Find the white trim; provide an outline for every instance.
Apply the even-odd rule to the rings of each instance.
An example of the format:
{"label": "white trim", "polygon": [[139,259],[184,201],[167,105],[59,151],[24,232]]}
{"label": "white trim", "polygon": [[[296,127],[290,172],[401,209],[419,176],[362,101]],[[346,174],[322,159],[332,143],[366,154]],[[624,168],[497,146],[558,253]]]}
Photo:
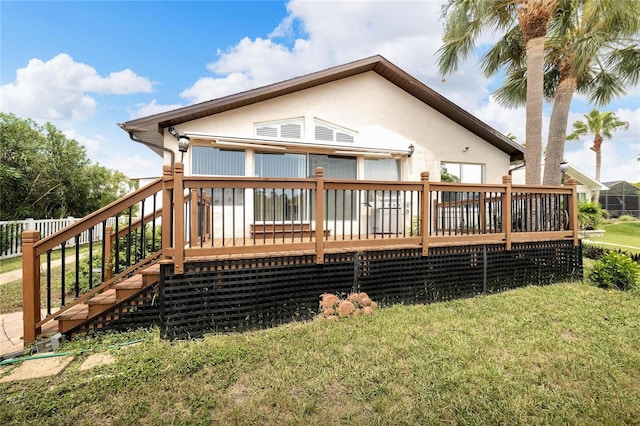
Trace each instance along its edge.
{"label": "white trim", "polygon": [[217,135],[200,132],[185,131],[181,133],[194,139],[208,140],[216,142],[224,142],[241,143],[249,145],[253,147],[260,145],[264,147],[285,147],[286,149],[295,148],[304,152],[309,148],[321,148],[331,150],[344,150],[345,148],[360,155],[365,155],[368,153],[376,154],[409,155],[410,153],[409,149],[385,149],[370,147],[364,147],[340,145],[320,143],[316,141],[306,141],[294,142],[290,140],[282,140],[275,138],[251,138]]}

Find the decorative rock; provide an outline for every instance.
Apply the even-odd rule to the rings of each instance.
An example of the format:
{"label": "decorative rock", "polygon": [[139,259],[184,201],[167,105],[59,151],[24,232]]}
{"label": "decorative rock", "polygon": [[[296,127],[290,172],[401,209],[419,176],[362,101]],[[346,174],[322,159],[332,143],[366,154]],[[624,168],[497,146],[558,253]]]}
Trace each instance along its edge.
{"label": "decorative rock", "polygon": [[339,302],[339,306],[338,311],[339,315],[344,316],[351,315],[356,309],[353,303],[347,300]]}

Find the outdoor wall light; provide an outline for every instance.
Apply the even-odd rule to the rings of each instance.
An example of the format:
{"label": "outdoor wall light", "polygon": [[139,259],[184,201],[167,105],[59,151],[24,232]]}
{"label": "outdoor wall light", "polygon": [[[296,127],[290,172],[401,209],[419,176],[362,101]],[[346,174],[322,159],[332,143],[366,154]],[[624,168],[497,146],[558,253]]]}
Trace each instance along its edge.
{"label": "outdoor wall light", "polygon": [[563,160],[560,164],[560,170],[564,175],[568,170],[569,166],[567,161],[565,160]]}
{"label": "outdoor wall light", "polygon": [[178,148],[181,153],[184,153],[188,151],[190,139],[186,136],[182,135],[178,137]]}
{"label": "outdoor wall light", "polygon": [[415,150],[415,148],[413,144],[410,144],[408,148],[409,154],[408,152],[408,157],[411,157],[413,154]]}

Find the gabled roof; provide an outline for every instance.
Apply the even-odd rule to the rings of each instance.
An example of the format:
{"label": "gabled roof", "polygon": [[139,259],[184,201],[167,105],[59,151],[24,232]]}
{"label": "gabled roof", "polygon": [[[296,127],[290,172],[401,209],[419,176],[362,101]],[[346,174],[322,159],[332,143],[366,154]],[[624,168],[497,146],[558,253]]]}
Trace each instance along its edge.
{"label": "gabled roof", "polygon": [[623,195],[621,194],[630,195],[637,195],[640,190],[640,187],[630,182],[622,180],[617,181],[613,181],[604,183],[608,188],[608,194],[613,195]]}
{"label": "gabled roof", "polygon": [[381,56],[378,55],[371,57],[251,90],[161,113],[118,124],[122,129],[153,146],[161,147],[163,143],[163,131],[168,127],[274,98],[371,71],[375,72],[395,85],[509,155],[512,161],[524,159],[524,148],[422,83]]}
{"label": "gabled roof", "polygon": [[567,175],[578,180],[578,182],[594,190],[604,191],[610,189],[607,185],[600,182],[596,180],[570,163],[568,165]]}

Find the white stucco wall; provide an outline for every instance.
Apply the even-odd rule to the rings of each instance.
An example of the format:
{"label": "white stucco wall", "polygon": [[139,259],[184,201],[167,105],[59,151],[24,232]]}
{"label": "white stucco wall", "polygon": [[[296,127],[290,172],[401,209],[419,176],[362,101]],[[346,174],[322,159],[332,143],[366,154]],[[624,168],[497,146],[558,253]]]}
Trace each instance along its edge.
{"label": "white stucco wall", "polygon": [[[402,180],[419,180],[421,171],[430,171],[432,181],[440,181],[440,162],[484,164],[484,182],[489,183],[499,183],[508,172],[510,161],[509,156],[373,72],[369,72],[320,86],[175,126],[180,133],[197,132],[233,137],[255,138],[254,123],[280,120],[289,118],[304,117],[304,140],[313,143],[314,122],[315,118],[359,132],[354,144],[342,144],[346,150],[356,147],[406,150],[411,143],[415,146],[415,152],[411,158],[402,158]],[[166,133],[164,145],[176,151],[176,159],[181,159],[175,139]],[[186,174],[190,172],[189,150],[184,159]],[[252,165],[252,154],[250,149],[246,166]],[[212,142],[192,140],[193,144],[209,144]],[[250,174],[254,167],[247,167]]]}

